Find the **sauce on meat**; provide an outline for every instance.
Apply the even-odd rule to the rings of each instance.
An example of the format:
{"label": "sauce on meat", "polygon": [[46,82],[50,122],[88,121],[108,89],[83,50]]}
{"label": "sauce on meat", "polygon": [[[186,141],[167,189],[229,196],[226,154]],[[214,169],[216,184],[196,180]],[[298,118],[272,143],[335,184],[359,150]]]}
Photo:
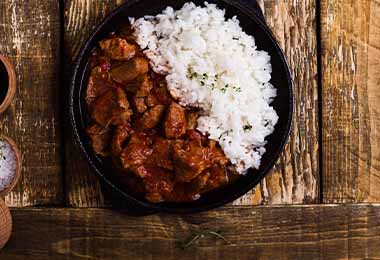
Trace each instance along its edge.
{"label": "sauce on meat", "polygon": [[196,121],[199,115],[198,111],[180,106],[169,94],[164,76],[154,73],[151,69],[148,61],[133,39],[131,28],[123,28],[120,34],[115,34],[99,42],[99,48],[95,50],[91,62],[91,70],[86,93],[86,101],[91,120],[88,125],[87,130],[94,152],[99,155],[112,158],[121,172],[120,176],[121,182],[127,188],[144,195],[147,200],[152,202],[173,201],[190,201],[199,198],[202,193],[215,189],[229,182],[235,175],[230,163],[217,143],[209,139],[196,130]]}

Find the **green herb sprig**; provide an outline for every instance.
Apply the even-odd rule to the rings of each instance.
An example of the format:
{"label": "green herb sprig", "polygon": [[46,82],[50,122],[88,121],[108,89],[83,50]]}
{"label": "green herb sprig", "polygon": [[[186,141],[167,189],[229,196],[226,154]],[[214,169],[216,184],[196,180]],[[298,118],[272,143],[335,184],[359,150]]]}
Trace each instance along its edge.
{"label": "green herb sprig", "polygon": [[197,231],[189,238],[184,241],[180,241],[180,243],[179,244],[182,249],[186,249],[188,248],[196,245],[198,240],[203,239],[208,236],[211,236],[224,241],[225,243],[230,244],[230,242],[223,236],[221,231],[204,230],[201,230]]}

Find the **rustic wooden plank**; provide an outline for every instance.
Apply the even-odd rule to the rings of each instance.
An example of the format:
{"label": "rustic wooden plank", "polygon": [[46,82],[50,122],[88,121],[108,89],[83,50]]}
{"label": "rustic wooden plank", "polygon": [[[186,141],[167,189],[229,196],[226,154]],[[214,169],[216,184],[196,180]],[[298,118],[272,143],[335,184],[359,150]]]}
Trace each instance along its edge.
{"label": "rustic wooden plank", "polygon": [[[282,1],[269,0],[264,2],[266,17],[269,24],[286,53],[295,80],[296,110],[294,128],[289,144],[271,175],[267,177],[256,191],[253,190],[245,196],[233,203],[239,205],[291,203],[312,203],[317,202],[319,189],[318,156],[318,125],[317,84],[315,77],[317,72],[316,65],[316,44],[315,1],[293,1],[289,3]],[[93,27],[110,11],[114,9],[118,3],[114,1],[107,2],[68,0],[65,7],[65,44],[70,61],[74,60],[81,46]],[[73,206],[103,206],[105,202],[104,196],[97,179],[89,170],[85,160],[71,159],[80,157],[70,139],[66,145],[67,151],[67,173],[68,203]]]}
{"label": "rustic wooden plank", "polygon": [[317,203],[319,199],[319,166],[318,147],[319,143],[318,124],[318,101],[317,68],[316,11],[316,1],[312,0],[282,1],[274,0],[258,1],[264,3],[266,20],[280,44],[286,55],[294,79],[295,109],[293,130],[288,145],[269,176],[267,176],[260,186],[240,199],[235,201],[234,204],[248,205],[253,204],[277,204],[300,203]]}
{"label": "rustic wooden plank", "polygon": [[[14,225],[13,234],[8,244],[0,254],[0,259],[28,259],[32,260],[59,259],[203,259],[380,259],[380,204],[376,205],[344,205],[253,207],[245,206],[232,206],[199,214],[181,216],[160,214],[137,218],[120,212],[102,209],[12,209]],[[180,242],[188,240],[201,231],[208,233],[187,249],[180,248]],[[223,240],[205,231],[218,231],[228,242]]]}
{"label": "rustic wooden plank", "polygon": [[374,0],[362,1],[324,0],[321,4],[322,70],[322,98],[323,106],[322,110],[323,124],[323,187],[324,193],[323,198],[324,203],[339,202],[380,202],[380,148],[379,144],[380,136],[380,90],[379,86],[380,78],[379,70],[380,66],[380,2]]}
{"label": "rustic wooden plank", "polygon": [[[96,25],[100,23],[108,13],[120,5],[122,1],[73,0],[66,0],[65,5],[64,36],[65,60],[67,71],[70,71],[71,66],[75,61],[82,46]],[[106,204],[98,177],[94,175],[81,152],[75,144],[71,133],[72,129],[68,126],[66,130],[66,141],[65,145],[66,151],[66,168],[65,170],[67,202],[70,206],[83,207],[98,207]]]}
{"label": "rustic wooden plank", "polygon": [[18,0],[0,0],[0,54],[9,57],[15,66],[17,77],[17,90],[16,97],[11,106],[6,113],[0,116],[0,134],[10,135],[16,142],[22,152],[23,160],[22,176],[17,186],[6,199],[7,205],[18,206],[49,204],[56,204],[62,201],[62,171],[60,155],[59,100],[59,68],[60,26],[58,1],[42,1],[32,0],[27,2]]}

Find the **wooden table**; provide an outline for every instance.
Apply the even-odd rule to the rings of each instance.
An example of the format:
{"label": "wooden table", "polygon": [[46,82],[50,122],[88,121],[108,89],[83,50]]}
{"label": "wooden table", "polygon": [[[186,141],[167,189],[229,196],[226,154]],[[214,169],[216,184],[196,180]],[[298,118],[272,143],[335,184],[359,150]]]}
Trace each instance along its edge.
{"label": "wooden table", "polygon": [[[111,200],[74,145],[64,107],[71,66],[88,34],[107,14],[124,1],[118,0],[48,0],[44,1],[0,0],[0,53],[9,57],[16,66],[19,92],[10,109],[0,117],[0,133],[14,137],[23,154],[23,175],[17,187],[5,200],[11,206],[14,223],[13,235],[6,248],[0,252],[0,259],[40,260],[49,259],[212,259],[380,259],[380,153],[380,0],[261,0],[267,21],[285,52],[294,78],[296,103],[294,127],[288,145],[273,170],[257,188],[238,200],[222,208],[198,214],[180,216],[161,214],[139,217],[128,216],[129,209],[115,210]],[[196,242],[183,250],[180,243],[199,237]],[[220,233],[226,241],[216,235]]]}

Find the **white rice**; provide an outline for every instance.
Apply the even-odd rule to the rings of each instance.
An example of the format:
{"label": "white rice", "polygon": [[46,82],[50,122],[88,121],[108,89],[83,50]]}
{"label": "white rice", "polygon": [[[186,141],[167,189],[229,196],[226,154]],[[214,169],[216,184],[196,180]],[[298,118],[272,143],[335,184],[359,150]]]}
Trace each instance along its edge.
{"label": "white rice", "polygon": [[17,163],[16,160],[16,156],[10,144],[4,139],[0,139],[0,192],[8,188],[15,176],[16,172]]}
{"label": "white rice", "polygon": [[236,167],[237,171],[243,175],[249,167],[259,168],[261,158],[265,151],[266,137],[273,132],[278,117],[270,103],[276,95],[276,90],[269,82],[271,78],[271,70],[270,57],[267,52],[257,50],[254,38],[243,31],[236,17],[226,20],[224,10],[218,9],[216,5],[205,3],[205,7],[198,7],[191,3],[186,3],[181,10],[175,11],[171,7],[167,7],[162,13],[154,17],[148,16],[139,19],[129,18],[134,29],[137,42],[150,60],[151,66],[155,72],[166,75],[169,91],[182,105],[202,108],[202,114],[198,120],[197,129],[203,133],[208,133],[210,138],[218,141],[226,155]]}

